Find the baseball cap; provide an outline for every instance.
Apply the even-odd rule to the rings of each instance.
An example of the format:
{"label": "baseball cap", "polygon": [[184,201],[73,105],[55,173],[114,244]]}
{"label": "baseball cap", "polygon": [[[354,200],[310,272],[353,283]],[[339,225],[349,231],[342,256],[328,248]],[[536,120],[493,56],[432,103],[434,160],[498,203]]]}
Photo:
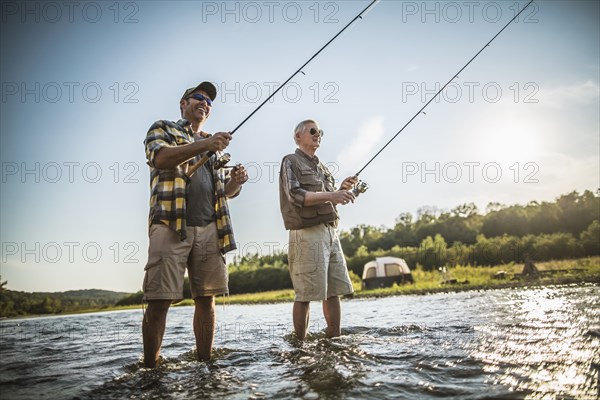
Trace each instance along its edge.
{"label": "baseball cap", "polygon": [[205,81],[194,87],[190,88],[185,91],[181,98],[182,100],[188,97],[188,96],[196,91],[201,90],[205,92],[210,98],[210,99],[214,101],[216,97],[217,93],[217,89],[216,88],[212,83]]}

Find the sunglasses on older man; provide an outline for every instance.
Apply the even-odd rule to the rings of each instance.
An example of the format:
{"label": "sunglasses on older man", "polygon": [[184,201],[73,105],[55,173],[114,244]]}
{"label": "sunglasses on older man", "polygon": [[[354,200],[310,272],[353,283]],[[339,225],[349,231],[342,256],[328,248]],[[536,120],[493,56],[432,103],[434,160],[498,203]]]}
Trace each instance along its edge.
{"label": "sunglasses on older man", "polygon": [[212,100],[209,98],[201,94],[197,93],[194,93],[189,96],[188,97],[188,98],[192,98],[199,101],[205,101],[208,106],[212,106]]}
{"label": "sunglasses on older man", "polygon": [[321,129],[311,128],[310,130],[310,134],[313,136],[319,133],[319,136],[323,137],[324,135],[324,131]]}

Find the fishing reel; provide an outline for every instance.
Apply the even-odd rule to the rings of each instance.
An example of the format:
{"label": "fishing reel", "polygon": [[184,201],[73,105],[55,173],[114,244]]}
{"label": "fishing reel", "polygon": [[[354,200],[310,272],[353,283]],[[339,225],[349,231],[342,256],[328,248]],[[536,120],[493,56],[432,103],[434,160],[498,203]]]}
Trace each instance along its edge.
{"label": "fishing reel", "polygon": [[231,155],[228,153],[224,153],[215,161],[214,166],[215,169],[219,169],[223,168],[228,169],[233,169],[238,168],[242,165],[239,163],[233,166],[229,165],[226,164],[230,161],[231,161]]}
{"label": "fishing reel", "polygon": [[360,195],[358,194],[365,193],[368,189],[369,187],[367,183],[363,181],[359,181],[352,190],[351,190],[355,197],[357,197]]}
{"label": "fishing reel", "polygon": [[215,169],[228,168],[227,163],[231,161],[231,155],[228,153],[224,153],[215,161],[214,166]]}

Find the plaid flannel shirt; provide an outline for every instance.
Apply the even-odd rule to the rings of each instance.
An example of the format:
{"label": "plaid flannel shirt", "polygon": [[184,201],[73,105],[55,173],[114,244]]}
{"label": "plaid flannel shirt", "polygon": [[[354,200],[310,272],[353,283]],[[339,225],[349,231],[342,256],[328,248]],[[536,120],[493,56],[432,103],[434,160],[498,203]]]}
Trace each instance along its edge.
{"label": "plaid flannel shirt", "polygon": [[[144,141],[147,160],[150,170],[150,185],[151,191],[149,221],[149,226],[154,222],[159,221],[179,233],[181,241],[186,239],[186,202],[189,179],[186,174],[189,168],[201,159],[200,155],[172,169],[157,169],[154,163],[156,155],[160,149],[166,146],[175,146],[189,144],[194,142],[194,138],[187,121],[182,119],[176,122],[162,120],[154,123],[150,128]],[[225,191],[225,185],[229,179],[229,171],[225,169],[213,170],[214,177],[216,202],[215,206],[219,245],[220,249],[223,254],[236,248]]]}

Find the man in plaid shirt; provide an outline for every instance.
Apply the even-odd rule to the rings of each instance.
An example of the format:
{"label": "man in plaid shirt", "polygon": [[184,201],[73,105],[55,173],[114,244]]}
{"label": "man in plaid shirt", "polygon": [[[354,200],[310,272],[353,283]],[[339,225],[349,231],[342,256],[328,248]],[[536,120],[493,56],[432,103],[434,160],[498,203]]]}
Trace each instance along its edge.
{"label": "man in plaid shirt", "polygon": [[223,254],[236,248],[226,200],[238,195],[248,176],[243,166],[237,166],[232,169],[214,167],[216,159],[214,155],[193,174],[189,173],[190,167],[199,161],[203,155],[209,152],[219,153],[227,147],[232,137],[230,133],[221,132],[211,135],[201,130],[210,113],[218,91],[211,82],[202,82],[197,86],[186,90],[180,101],[181,119],[177,122],[157,121],[150,128],[144,142],[151,175],[151,192],[149,222],[149,250],[143,286],[145,300],[148,304],[142,324],[145,366],[151,368],[156,367],[165,330],[166,317],[171,303],[183,299],[184,274],[187,269],[195,305],[193,324],[196,340],[197,358],[202,361],[210,360],[215,328],[215,315],[214,296],[228,293],[228,276]]}

